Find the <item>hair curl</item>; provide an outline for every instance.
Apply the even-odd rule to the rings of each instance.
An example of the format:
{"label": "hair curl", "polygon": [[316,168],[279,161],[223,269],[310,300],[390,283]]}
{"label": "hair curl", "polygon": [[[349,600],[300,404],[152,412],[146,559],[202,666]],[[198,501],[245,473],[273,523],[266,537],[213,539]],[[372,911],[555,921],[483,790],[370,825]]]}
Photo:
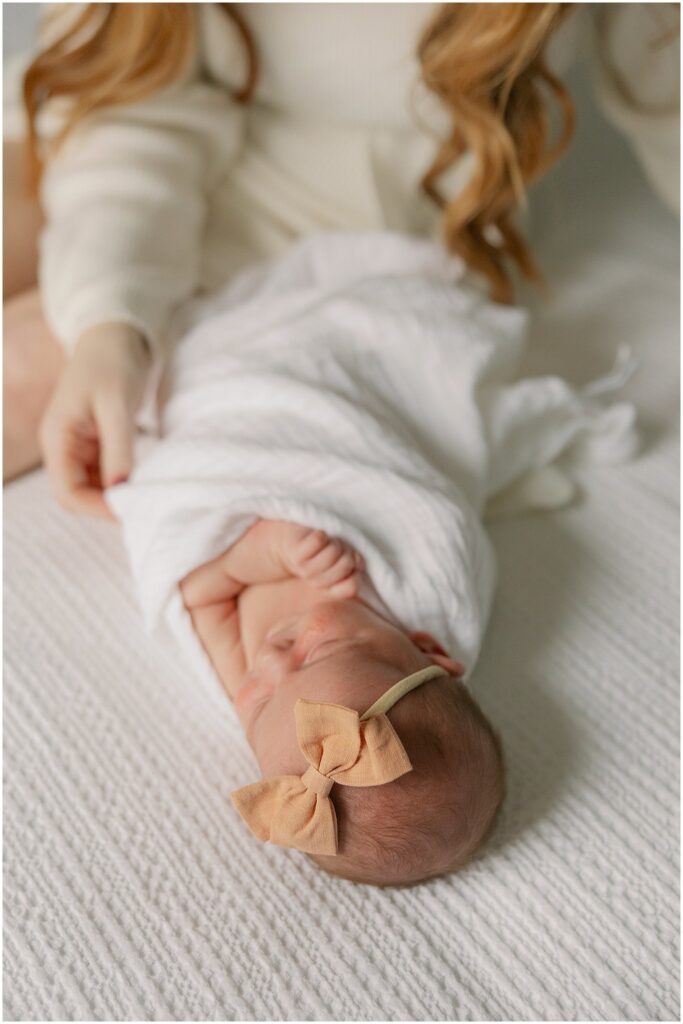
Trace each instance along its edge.
{"label": "hair curl", "polygon": [[[554,3],[450,3],[441,5],[426,27],[417,45],[422,80],[453,115],[452,129],[422,180],[422,188],[443,210],[442,229],[445,246],[489,279],[493,299],[506,302],[512,299],[511,266],[529,278],[539,278],[539,271],[514,219],[528,184],[543,175],[567,147],[573,129],[573,108],[567,92],[545,63],[544,46],[571,5]],[[23,93],[29,128],[29,151],[35,184],[40,176],[41,156],[37,117],[47,101],[54,99],[69,101],[63,129],[54,141],[58,147],[83,117],[108,107],[139,101],[177,79],[197,51],[196,5],[185,3],[87,3],[70,24],[40,51],[25,74]],[[257,55],[251,35],[232,4],[220,4],[240,34],[249,60],[246,80],[234,99],[248,103],[258,75]],[[438,178],[466,152],[474,157],[472,177],[461,193],[448,200],[438,190]],[[548,111],[549,97],[559,104],[562,122],[558,140],[552,143]]]}
{"label": "hair curl", "polygon": [[[544,56],[545,45],[571,5],[554,3],[468,3],[443,5],[426,29],[418,45],[422,80],[453,114],[452,129],[422,181],[423,190],[443,208],[442,233],[447,250],[460,254],[468,265],[488,277],[494,299],[509,302],[513,296],[508,263],[517,267],[526,278],[538,279],[541,275],[515,222],[516,209],[523,202],[527,185],[541,177],[566,149],[574,129],[573,105],[564,86],[548,68]],[[436,184],[440,175],[465,153],[472,153],[473,173],[464,190],[448,202],[442,197]],[[561,128],[558,140],[553,144],[545,92],[560,104]]]}

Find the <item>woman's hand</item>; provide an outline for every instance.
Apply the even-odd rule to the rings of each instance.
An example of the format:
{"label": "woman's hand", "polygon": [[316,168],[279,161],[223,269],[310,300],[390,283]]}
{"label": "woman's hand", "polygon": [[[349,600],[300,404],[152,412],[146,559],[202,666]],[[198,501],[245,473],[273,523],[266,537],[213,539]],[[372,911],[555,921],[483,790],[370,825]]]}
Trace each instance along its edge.
{"label": "woman's hand", "polygon": [[103,489],[127,478],[132,468],[134,419],[141,400],[151,359],[149,347],[143,335],[134,328],[121,323],[105,323],[89,329],[81,336],[71,358],[62,372],[41,424],[40,443],[47,471],[60,504],[75,512],[114,518],[103,496]]}

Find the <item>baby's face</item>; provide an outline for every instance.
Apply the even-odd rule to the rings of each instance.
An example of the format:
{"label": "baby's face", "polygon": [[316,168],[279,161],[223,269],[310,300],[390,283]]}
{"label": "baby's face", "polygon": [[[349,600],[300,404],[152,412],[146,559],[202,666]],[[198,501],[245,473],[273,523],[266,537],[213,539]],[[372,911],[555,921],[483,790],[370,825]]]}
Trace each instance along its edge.
{"label": "baby's face", "polygon": [[279,774],[301,774],[308,766],[297,742],[294,709],[297,699],[302,698],[345,705],[362,713],[383,693],[400,678],[436,661],[454,675],[462,674],[462,666],[451,660],[427,633],[409,635],[385,620],[358,599],[336,600],[326,599],[305,610],[278,621],[263,639],[252,660],[252,665],[234,699],[235,708],[266,777]]}

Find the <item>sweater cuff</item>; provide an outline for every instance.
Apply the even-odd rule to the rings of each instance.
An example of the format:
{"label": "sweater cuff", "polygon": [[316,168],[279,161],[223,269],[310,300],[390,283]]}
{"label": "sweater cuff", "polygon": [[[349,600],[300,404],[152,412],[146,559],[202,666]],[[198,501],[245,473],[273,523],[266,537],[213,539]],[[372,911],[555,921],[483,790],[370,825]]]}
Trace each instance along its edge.
{"label": "sweater cuff", "polygon": [[[140,331],[148,342],[154,356],[160,356],[164,345],[165,329],[171,312],[168,300],[168,280],[164,282],[163,295],[159,294],[159,288],[143,274],[137,274],[134,281],[128,274],[116,280],[99,281],[83,285],[65,301],[57,303],[50,295],[47,289],[43,288],[46,321],[57,339],[67,352],[72,352],[81,335],[88,329],[107,322],[114,322],[126,324]],[[180,298],[185,297],[179,284],[178,291]]]}

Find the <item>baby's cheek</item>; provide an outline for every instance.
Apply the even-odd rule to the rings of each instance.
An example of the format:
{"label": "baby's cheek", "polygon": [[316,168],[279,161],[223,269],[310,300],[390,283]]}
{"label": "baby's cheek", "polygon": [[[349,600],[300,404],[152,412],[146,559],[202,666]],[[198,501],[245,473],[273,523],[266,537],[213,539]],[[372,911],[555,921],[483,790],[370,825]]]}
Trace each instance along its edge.
{"label": "baby's cheek", "polygon": [[301,774],[308,768],[308,763],[298,744],[293,701],[278,693],[255,712],[256,727],[253,732],[253,748],[258,760],[264,777],[289,774]]}
{"label": "baby's cheek", "polygon": [[247,676],[235,694],[233,704],[244,726],[257,710],[258,706],[272,696],[272,687],[260,679]]}

